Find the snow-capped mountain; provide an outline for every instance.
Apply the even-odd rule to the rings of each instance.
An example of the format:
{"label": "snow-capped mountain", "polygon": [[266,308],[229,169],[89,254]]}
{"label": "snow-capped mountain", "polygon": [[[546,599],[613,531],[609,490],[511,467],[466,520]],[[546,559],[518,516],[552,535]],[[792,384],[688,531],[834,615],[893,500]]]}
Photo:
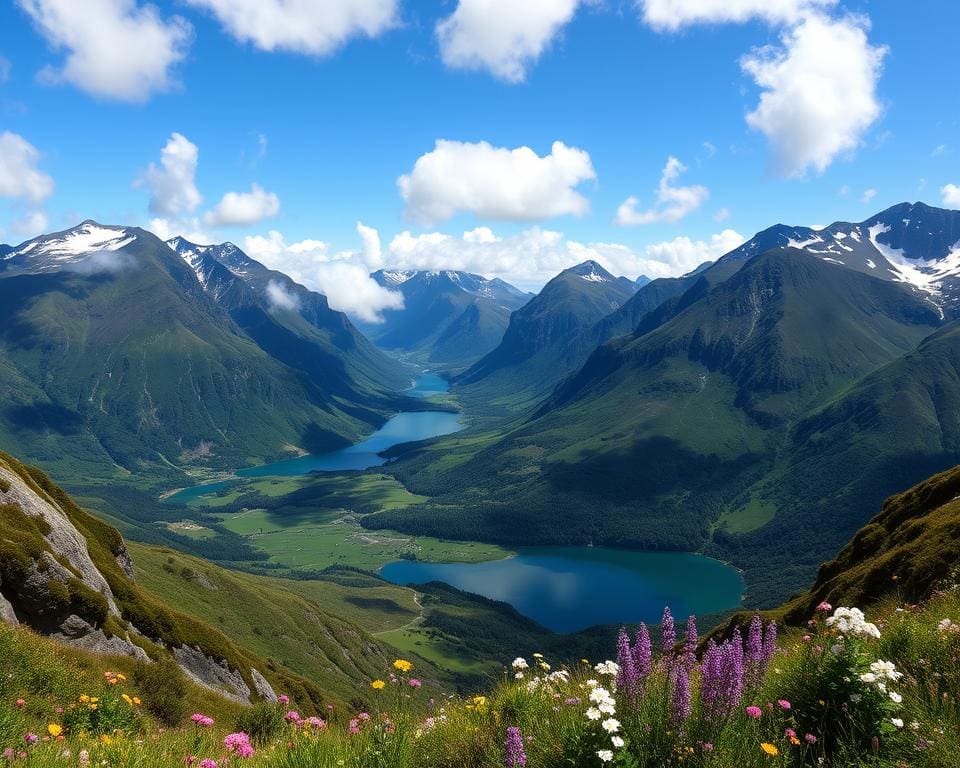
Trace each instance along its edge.
{"label": "snow-capped mountain", "polygon": [[954,315],[960,310],[960,212],[930,207],[922,203],[902,203],[877,214],[860,223],[836,222],[822,229],[777,225],[761,232],[743,245],[721,258],[719,264],[728,264],[745,260],[771,249],[785,247],[801,249],[829,263],[869,274],[880,279],[908,284],[938,305],[945,314]]}
{"label": "snow-capped mountain", "polygon": [[138,236],[136,229],[101,225],[91,220],[87,220],[73,228],[52,234],[45,234],[14,247],[10,247],[0,258],[0,270],[6,273],[35,273],[54,272],[89,262],[93,255],[119,251],[137,240]]}

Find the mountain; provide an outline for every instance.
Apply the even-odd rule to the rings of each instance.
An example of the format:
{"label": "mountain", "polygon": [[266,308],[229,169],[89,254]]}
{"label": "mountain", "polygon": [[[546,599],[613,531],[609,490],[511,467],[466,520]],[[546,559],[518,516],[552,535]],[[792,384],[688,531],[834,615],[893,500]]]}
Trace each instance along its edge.
{"label": "mountain", "polygon": [[499,345],[455,380],[459,392],[472,401],[482,402],[489,408],[516,411],[529,407],[549,392],[558,379],[575,368],[590,351],[583,347],[581,334],[622,305],[634,295],[633,282],[615,277],[594,261],[588,261],[564,271],[547,283],[537,296],[511,315],[509,324]]}
{"label": "mountain", "polygon": [[[275,659],[276,644],[260,655],[208,623],[170,606],[138,582],[138,571],[119,532],[86,513],[63,491],[38,470],[26,466],[0,452],[0,621],[23,625],[52,638],[95,653],[131,657],[139,662],[170,659],[195,683],[236,702],[277,701],[277,692],[295,692],[302,705],[321,711],[326,701],[345,701],[364,690],[367,678],[383,668],[388,654],[358,627],[332,616],[304,598],[274,587],[271,604],[284,604],[289,613],[283,620],[294,626],[298,616],[316,628],[310,638],[303,637],[315,658],[311,666],[297,657],[294,663],[306,667],[312,678],[295,673]],[[265,598],[257,593],[254,577],[231,577],[242,586],[222,580],[232,578],[208,563],[191,570],[168,550],[155,556],[173,578],[230,599],[233,605],[223,605],[219,614],[232,616],[239,605],[250,609]],[[274,622],[262,630],[271,631],[282,624]],[[262,606],[260,622],[270,609]]]}
{"label": "mountain", "polygon": [[[788,551],[801,563],[828,556],[836,535],[808,527],[803,537],[791,538],[777,508],[754,490],[794,453],[793,427],[809,414],[871,374],[910,352],[941,323],[938,308],[903,284],[836,266],[800,249],[771,250],[748,260],[731,277],[712,288],[704,284],[679,312],[650,330],[642,329],[603,345],[524,423],[462,440],[398,451],[392,470],[413,491],[433,497],[428,504],[370,518],[364,524],[422,532],[445,530],[445,535],[517,543],[610,544],[642,548],[711,551],[744,567],[751,599],[772,604],[801,583],[804,565],[780,575],[764,561],[773,552]],[[807,524],[799,510],[820,504],[819,478],[811,476],[802,492],[794,492],[796,528]],[[845,527],[862,524],[867,515],[859,504],[823,508]],[[738,559],[747,546],[736,541],[753,530],[751,556]],[[837,464],[833,473],[861,472],[859,465]],[[459,503],[456,522],[446,511]],[[433,464],[435,454],[445,457],[441,466]]]}
{"label": "mountain", "polygon": [[[89,220],[72,229],[36,238],[15,248],[0,261],[0,385],[6,394],[0,410],[0,447],[15,448],[26,460],[42,462],[69,482],[99,483],[182,484],[186,468],[221,469],[282,456],[298,450],[321,451],[347,444],[380,425],[394,406],[391,397],[373,391],[374,358],[366,352],[349,362],[352,352],[336,353],[336,315],[330,332],[291,316],[281,324],[250,299],[238,299],[233,311],[250,307],[249,334],[205,288],[190,265],[157,237],[142,229],[103,226]],[[233,284],[228,296],[246,296],[248,288]],[[308,360],[313,355],[324,362],[322,370]],[[215,278],[231,285],[229,276],[218,272]]]}
{"label": "mountain", "polygon": [[372,278],[384,287],[401,293],[404,299],[403,309],[384,311],[384,323],[363,325],[363,330],[381,347],[408,355],[425,365],[438,366],[452,370],[462,370],[483,356],[499,343],[508,324],[511,312],[521,307],[530,299],[530,295],[499,279],[489,279],[461,271],[414,271],[382,270],[372,274]]}
{"label": "mountain", "polygon": [[374,347],[353,325],[346,315],[331,309],[325,296],[309,290],[282,273],[268,268],[250,257],[232,243],[201,246],[177,237],[166,242],[194,270],[202,287],[258,345],[276,359],[307,374],[331,393],[347,397],[355,396],[358,390],[372,393],[387,387],[399,390],[408,379],[395,363]]}

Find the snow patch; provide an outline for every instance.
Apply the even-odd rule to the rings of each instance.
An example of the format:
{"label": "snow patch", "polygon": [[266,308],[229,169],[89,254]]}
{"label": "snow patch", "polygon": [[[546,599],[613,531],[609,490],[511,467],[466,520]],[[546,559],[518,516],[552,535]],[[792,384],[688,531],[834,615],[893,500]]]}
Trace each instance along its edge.
{"label": "snow patch", "polygon": [[27,255],[31,258],[48,255],[53,261],[52,268],[58,263],[73,261],[75,257],[101,251],[115,251],[125,247],[136,240],[137,236],[121,228],[109,228],[90,223],[85,223],[57,237],[41,237],[22,248],[7,255],[7,259]]}

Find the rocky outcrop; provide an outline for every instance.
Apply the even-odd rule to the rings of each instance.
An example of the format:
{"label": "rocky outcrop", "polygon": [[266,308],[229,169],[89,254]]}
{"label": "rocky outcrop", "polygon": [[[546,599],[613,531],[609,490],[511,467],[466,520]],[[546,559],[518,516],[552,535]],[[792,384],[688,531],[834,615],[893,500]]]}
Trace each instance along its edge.
{"label": "rocky outcrop", "polygon": [[52,633],[51,637],[95,653],[128,656],[149,662],[149,657],[143,649],[131,642],[129,638],[122,638],[116,635],[108,636],[100,629],[93,626],[79,616],[71,615],[60,625],[59,631]]}
{"label": "rocky outcrop", "polygon": [[239,703],[250,703],[251,690],[239,672],[233,669],[224,662],[212,659],[197,648],[185,646],[172,649],[174,658],[187,675],[199,684]]}
{"label": "rocky outcrop", "polygon": [[263,701],[274,703],[278,701],[278,697],[274,690],[270,684],[257,669],[251,668],[250,672],[256,692]]}

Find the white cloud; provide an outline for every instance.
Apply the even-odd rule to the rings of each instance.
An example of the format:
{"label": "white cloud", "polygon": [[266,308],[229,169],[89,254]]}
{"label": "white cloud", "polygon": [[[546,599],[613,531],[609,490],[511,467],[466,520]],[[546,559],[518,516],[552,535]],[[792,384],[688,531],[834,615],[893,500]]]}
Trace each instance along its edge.
{"label": "white cloud", "polygon": [[46,212],[42,210],[34,210],[27,213],[12,223],[11,227],[12,231],[25,238],[35,237],[48,231],[49,223],[49,218]]}
{"label": "white cloud", "polygon": [[12,65],[10,61],[4,57],[0,55],[0,84],[7,82],[10,78],[12,69]]}
{"label": "white cloud", "polygon": [[496,236],[489,228],[481,227],[456,236],[435,232],[418,235],[403,232],[395,236],[388,247],[387,261],[391,268],[440,270],[445,269],[463,270],[505,279],[523,288],[537,289],[561,271],[589,259],[596,260],[613,273],[634,278],[642,273],[654,278],[686,273],[704,261],[715,259],[744,242],[744,237],[732,230],[725,230],[706,241],[696,241],[683,237],[668,242],[649,245],[638,251],[622,244],[598,242],[584,243],[566,239],[562,233],[534,227],[519,234],[504,238]]}
{"label": "white cloud", "polygon": [[53,193],[54,183],[52,178],[38,168],[40,153],[36,148],[20,135],[7,131],[0,133],[0,197],[19,198],[34,204],[40,203]]}
{"label": "white cloud", "polygon": [[68,82],[96,96],[132,102],[144,102],[153,92],[168,90],[173,84],[171,69],[184,58],[192,36],[191,26],[177,15],[164,20],[153,5],[140,5],[134,0],[17,0],[52,47],[67,50],[66,58],[61,69],[47,68],[40,74],[51,82]]}
{"label": "white cloud", "polygon": [[301,303],[299,297],[295,294],[289,291],[281,284],[274,280],[270,280],[266,288],[266,295],[269,303],[272,310],[279,311],[296,311],[300,309]]}
{"label": "white cloud", "polygon": [[614,222],[621,226],[636,226],[659,222],[677,222],[699,208],[709,197],[708,188],[698,185],[684,187],[674,186],[674,182],[687,168],[676,158],[670,155],[663,170],[657,192],[656,206],[644,211],[636,210],[639,203],[638,198],[631,196],[618,208]]}
{"label": "white cloud", "polygon": [[717,211],[714,215],[714,220],[720,223],[725,221],[729,219],[731,215],[730,209],[723,207]]}
{"label": "white cloud", "polygon": [[596,178],[589,153],[558,141],[553,143],[550,154],[542,157],[526,146],[513,149],[493,147],[487,142],[472,143],[438,140],[434,149],[417,160],[410,174],[401,176],[397,182],[409,217],[424,225],[437,224],[465,211],[481,218],[516,221],[536,221],[567,214],[581,215],[589,211],[589,201],[574,189],[582,182]]}
{"label": "white cloud", "polygon": [[312,55],[324,55],[332,52],[352,38],[360,36],[377,37],[396,23],[398,0],[276,0],[186,0],[190,5],[212,12],[229,33],[239,41],[252,43],[256,48],[267,51],[281,50]]}
{"label": "white cloud", "polygon": [[944,155],[947,151],[947,146],[944,144],[940,144],[934,148],[934,149],[931,153],[931,157],[936,157]]}
{"label": "white cloud", "polygon": [[362,243],[362,257],[363,261],[370,271],[375,271],[381,269],[384,265],[381,242],[378,231],[371,227],[369,227],[358,221],[356,227]]}
{"label": "white cloud", "polygon": [[519,82],[525,79],[528,69],[544,52],[553,40],[572,19],[578,6],[578,0],[501,0],[460,0],[453,14],[438,23],[436,30],[443,61],[448,67],[463,69],[486,69],[497,77],[510,82]]}
{"label": "white cloud", "polygon": [[865,133],[882,113],[876,90],[887,47],[870,45],[866,33],[868,22],[864,17],[847,16],[838,20],[812,14],[782,34],[782,47],[766,46],[755,50],[741,60],[742,67],[763,91],[757,108],[746,115],[748,126],[765,134],[773,147],[775,171],[784,176],[799,177],[811,168],[822,173],[838,155],[850,152],[859,146]]}
{"label": "white cloud", "polygon": [[697,24],[742,23],[756,18],[770,23],[793,23],[815,10],[834,6],[838,0],[635,0],[640,8],[645,22],[656,29],[664,31],[676,31],[686,26]]}
{"label": "white cloud", "polygon": [[333,309],[350,313],[368,322],[382,321],[382,312],[388,309],[400,309],[403,305],[402,295],[384,288],[370,278],[370,267],[365,261],[363,252],[334,252],[326,242],[315,240],[305,240],[288,244],[280,232],[272,229],[267,236],[253,236],[244,238],[243,250],[269,267],[284,272],[296,281],[326,296],[329,304]]}
{"label": "white cloud", "polygon": [[203,245],[211,244],[219,241],[214,236],[204,230],[199,220],[195,217],[171,220],[163,217],[157,217],[150,220],[145,228],[154,234],[160,239],[166,241],[176,236],[180,236],[192,243]]}
{"label": "white cloud", "polygon": [[861,203],[867,204],[876,196],[877,190],[873,188],[867,188],[863,193],[861,197]]}
{"label": "white cloud", "polygon": [[151,194],[149,208],[152,213],[163,216],[176,217],[193,212],[202,202],[202,198],[195,184],[195,178],[198,161],[198,148],[184,136],[175,131],[161,151],[160,166],[151,163],[144,175],[135,185],[145,184],[149,189]]}
{"label": "white cloud", "polygon": [[258,223],[279,213],[280,203],[278,196],[274,193],[265,191],[262,187],[254,183],[251,187],[251,191],[247,193],[227,192],[213,209],[204,215],[204,223],[212,227],[235,226],[248,226]]}
{"label": "white cloud", "polygon": [[943,186],[940,190],[943,205],[948,208],[960,210],[960,186],[951,183]]}

